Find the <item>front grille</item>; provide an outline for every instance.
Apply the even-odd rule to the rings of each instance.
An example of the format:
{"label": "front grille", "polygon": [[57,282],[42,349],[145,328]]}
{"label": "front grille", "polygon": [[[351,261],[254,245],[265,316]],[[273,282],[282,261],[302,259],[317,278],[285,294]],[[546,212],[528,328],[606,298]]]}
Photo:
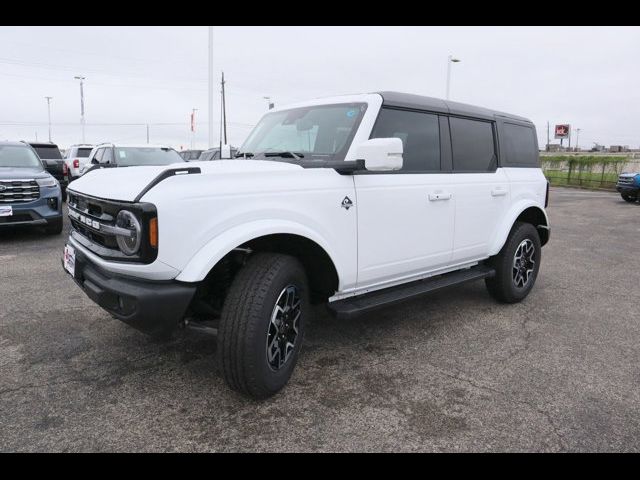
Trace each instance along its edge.
{"label": "front grille", "polygon": [[148,241],[143,240],[139,253],[128,257],[120,251],[115,234],[105,231],[110,227],[115,226],[117,216],[120,210],[126,209],[135,214],[142,226],[141,234],[143,239],[149,238],[149,220],[157,216],[157,211],[154,205],[147,203],[135,203],[102,199],[81,194],[69,189],[68,201],[69,217],[72,227],[72,236],[84,246],[100,257],[113,261],[148,263],[153,262],[157,256],[157,248],[152,247]]}
{"label": "front grille", "polygon": [[622,186],[633,186],[635,178],[636,177],[630,176],[620,176],[618,179],[618,184]]}
{"label": "front grille", "polygon": [[30,202],[40,198],[40,191],[38,183],[33,179],[18,179],[16,180],[0,180],[0,204],[17,203]]}

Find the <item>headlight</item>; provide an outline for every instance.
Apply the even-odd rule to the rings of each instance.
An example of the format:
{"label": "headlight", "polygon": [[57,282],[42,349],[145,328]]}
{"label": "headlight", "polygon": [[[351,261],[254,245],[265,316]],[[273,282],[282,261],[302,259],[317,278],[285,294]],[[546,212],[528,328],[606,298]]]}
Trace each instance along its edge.
{"label": "headlight", "polygon": [[141,243],[141,226],[137,218],[132,212],[125,210],[121,210],[116,217],[116,226],[130,231],[130,236],[118,235],[116,237],[117,243],[121,251],[126,255],[134,255],[139,250]]}
{"label": "headlight", "polygon": [[48,177],[50,178],[46,178],[36,179],[36,181],[40,187],[54,187],[58,185],[58,181],[53,177]]}

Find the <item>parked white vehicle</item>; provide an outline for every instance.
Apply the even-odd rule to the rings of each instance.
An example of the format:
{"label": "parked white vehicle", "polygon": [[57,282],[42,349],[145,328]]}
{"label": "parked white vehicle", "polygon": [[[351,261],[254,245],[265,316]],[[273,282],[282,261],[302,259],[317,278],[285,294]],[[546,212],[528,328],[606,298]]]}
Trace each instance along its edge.
{"label": "parked white vehicle", "polygon": [[64,157],[64,161],[67,166],[69,174],[69,181],[74,180],[81,176],[81,170],[88,162],[90,154],[94,146],[90,144],[78,144],[70,146],[67,150]]}
{"label": "parked white vehicle", "polygon": [[95,146],[91,151],[85,163],[80,172],[81,176],[89,171],[101,168],[106,168],[140,166],[151,166],[166,165],[174,163],[181,163],[185,161],[174,148],[165,145],[101,143]]}
{"label": "parked white vehicle", "polygon": [[62,262],[86,294],[115,317],[147,333],[160,334],[180,324],[217,329],[219,358],[224,376],[232,388],[259,399],[273,394],[285,385],[293,371],[302,342],[310,302],[325,302],[338,317],[349,317],[462,282],[484,279],[491,295],[503,302],[519,302],[531,291],[540,267],[541,247],[549,240],[549,223],[545,211],[549,186],[540,168],[535,126],[524,118],[449,101],[392,92],[382,92],[309,101],[266,113],[245,142],[238,159],[165,166],[92,171],[69,188],[69,216],[73,225]]}

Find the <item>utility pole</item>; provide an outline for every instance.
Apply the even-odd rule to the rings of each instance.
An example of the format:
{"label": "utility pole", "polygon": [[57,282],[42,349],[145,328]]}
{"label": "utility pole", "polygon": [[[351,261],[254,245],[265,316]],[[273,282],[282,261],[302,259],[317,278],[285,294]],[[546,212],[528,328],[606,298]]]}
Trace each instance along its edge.
{"label": "utility pole", "polygon": [[192,151],[194,149],[195,133],[195,112],[199,109],[193,108],[192,107],[191,120],[191,125],[190,130],[191,128],[191,147]]}
{"label": "utility pole", "polygon": [[53,97],[48,96],[44,96],[47,101],[48,117],[48,136],[50,144],[52,142],[51,133],[51,115],[50,102]]}
{"label": "utility pole", "polygon": [[213,111],[214,95],[213,91],[214,87],[213,76],[213,27],[209,25],[208,30],[208,124],[208,144],[209,148],[212,148],[214,139],[214,130]]}
{"label": "utility pole", "polygon": [[581,130],[581,128],[576,128],[576,151],[579,151],[579,134]]}
{"label": "utility pole", "polygon": [[222,72],[222,78],[221,82],[222,90],[222,108],[223,122],[224,142],[225,146],[227,143],[227,135],[226,114],[226,110],[225,91],[225,87],[224,72]]}
{"label": "utility pole", "polygon": [[447,70],[446,91],[446,99],[449,100],[450,94],[450,84],[451,68],[451,64],[454,63],[459,63],[460,61],[459,59],[455,58],[454,59],[452,55],[449,55],[447,61]]}
{"label": "utility pole", "polygon": [[84,100],[83,85],[83,81],[87,78],[83,76],[79,75],[74,77],[76,79],[80,81],[80,87],[81,109],[81,117],[82,139],[82,143],[85,143],[85,115]]}
{"label": "utility pole", "polygon": [[550,125],[548,120],[547,125],[547,142],[545,151],[549,151],[550,137]]}
{"label": "utility pole", "polygon": [[148,144],[150,143],[149,138],[149,124],[146,124],[146,143]]}

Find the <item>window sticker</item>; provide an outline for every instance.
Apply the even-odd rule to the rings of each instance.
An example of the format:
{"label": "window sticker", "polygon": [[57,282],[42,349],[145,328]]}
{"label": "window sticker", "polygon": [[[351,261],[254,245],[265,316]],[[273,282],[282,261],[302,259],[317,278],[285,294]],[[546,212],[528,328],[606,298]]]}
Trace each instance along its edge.
{"label": "window sticker", "polygon": [[119,150],[119,157],[122,159],[126,158],[126,152],[122,150]]}
{"label": "window sticker", "polygon": [[346,112],[347,117],[351,118],[355,116],[357,112],[356,111],[355,109],[351,109]]}

